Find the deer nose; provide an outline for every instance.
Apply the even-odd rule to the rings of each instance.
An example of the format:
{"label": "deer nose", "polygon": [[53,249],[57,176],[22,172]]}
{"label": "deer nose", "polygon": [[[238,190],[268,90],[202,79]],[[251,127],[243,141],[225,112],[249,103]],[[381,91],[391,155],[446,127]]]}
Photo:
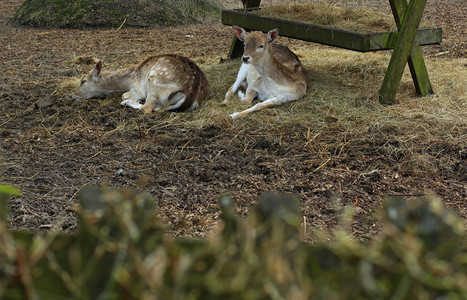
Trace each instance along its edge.
{"label": "deer nose", "polygon": [[243,56],[242,58],[243,62],[247,63],[249,61],[250,57],[251,56]]}

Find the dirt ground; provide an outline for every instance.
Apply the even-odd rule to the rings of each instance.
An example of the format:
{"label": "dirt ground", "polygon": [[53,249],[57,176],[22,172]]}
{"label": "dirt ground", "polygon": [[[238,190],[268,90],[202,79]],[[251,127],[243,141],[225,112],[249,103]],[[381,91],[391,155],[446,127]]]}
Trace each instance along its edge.
{"label": "dirt ground", "polygon": [[[314,165],[303,147],[295,147],[299,136],[285,132],[272,137],[260,128],[249,128],[247,123],[241,128],[209,124],[199,127],[172,127],[171,114],[155,114],[147,117],[134,110],[121,108],[116,100],[69,102],[71,90],[64,94],[63,82],[73,80],[90,70],[91,66],[74,62],[74,57],[98,57],[106,62],[119,62],[123,65],[135,64],[144,57],[168,52],[187,56],[199,63],[216,62],[225,57],[232,38],[231,30],[219,22],[170,28],[89,30],[35,29],[15,25],[11,18],[22,0],[1,0],[0,29],[2,70],[0,85],[0,158],[0,182],[18,187],[23,196],[12,199],[9,223],[12,229],[74,231],[77,225],[74,208],[78,192],[87,185],[94,184],[125,188],[135,188],[148,193],[155,199],[159,215],[174,234],[201,237],[212,232],[219,220],[219,201],[222,195],[231,195],[235,199],[239,216],[245,216],[261,192],[272,190],[293,194],[301,199],[304,223],[325,229],[334,227],[338,221],[337,207],[357,205],[358,209],[351,225],[353,234],[363,241],[371,239],[379,230],[381,202],[387,195],[417,196],[431,190],[439,195],[445,204],[467,219],[465,148],[451,147],[441,141],[434,143],[453,164],[432,174],[399,174],[391,167],[397,158],[381,157],[380,144],[360,139],[360,151],[351,153],[319,169]],[[467,8],[463,0],[429,0],[424,17],[444,29],[444,40],[441,45],[424,47],[424,54],[432,59],[466,57]],[[368,6],[389,12],[388,1],[364,1]],[[227,8],[238,7],[239,1],[223,0]],[[221,101],[223,92],[215,92],[211,101]],[[377,164],[378,172],[364,173]],[[185,113],[187,120],[195,117]]]}

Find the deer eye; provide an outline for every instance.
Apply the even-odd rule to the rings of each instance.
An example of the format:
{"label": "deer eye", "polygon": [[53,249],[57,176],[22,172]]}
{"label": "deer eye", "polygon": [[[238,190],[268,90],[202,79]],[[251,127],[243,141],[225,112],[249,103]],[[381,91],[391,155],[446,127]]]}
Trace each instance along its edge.
{"label": "deer eye", "polygon": [[259,44],[258,49],[263,49],[264,47],[264,45],[260,45]]}
{"label": "deer eye", "polygon": [[82,79],[80,84],[82,85],[86,83],[86,79]]}

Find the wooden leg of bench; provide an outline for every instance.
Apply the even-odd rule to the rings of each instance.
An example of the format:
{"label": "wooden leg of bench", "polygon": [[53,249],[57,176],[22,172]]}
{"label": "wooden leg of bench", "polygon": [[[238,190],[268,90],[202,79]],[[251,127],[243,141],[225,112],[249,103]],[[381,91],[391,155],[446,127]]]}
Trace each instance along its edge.
{"label": "wooden leg of bench", "polygon": [[411,53],[408,60],[408,63],[413,80],[416,91],[418,95],[422,96],[426,96],[430,94],[434,94],[428,74],[421,50],[419,45],[414,45]]}
{"label": "wooden leg of bench", "polygon": [[408,6],[406,0],[390,0],[391,5],[395,19],[399,29],[399,35],[395,46],[393,52],[379,95],[379,99],[382,104],[390,104],[394,103],[395,97],[400,84],[401,79],[406,63],[408,62],[417,92],[421,95],[425,95],[433,93],[424,61],[419,46],[414,44],[416,33],[426,4],[426,0],[411,0]]}
{"label": "wooden leg of bench", "polygon": [[234,37],[228,54],[228,58],[230,59],[234,59],[239,57],[242,56],[243,52],[243,43],[236,37]]}
{"label": "wooden leg of bench", "polygon": [[[424,96],[434,93],[429,78],[425,63],[422,54],[421,49],[419,45],[414,45],[408,61],[409,66],[416,90],[419,95]],[[403,17],[408,7],[407,0],[390,0],[390,3],[397,27],[400,30]]]}

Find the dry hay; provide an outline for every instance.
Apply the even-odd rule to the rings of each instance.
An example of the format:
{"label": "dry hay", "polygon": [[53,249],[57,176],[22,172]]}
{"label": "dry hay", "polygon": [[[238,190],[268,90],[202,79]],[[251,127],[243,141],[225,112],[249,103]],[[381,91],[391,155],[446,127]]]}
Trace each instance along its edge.
{"label": "dry hay", "polygon": [[[385,107],[379,104],[377,97],[390,57],[390,53],[361,53],[332,49],[325,46],[294,49],[302,61],[310,79],[308,92],[304,99],[278,108],[259,112],[246,117],[247,121],[243,120],[235,120],[232,125],[233,130],[260,131],[257,137],[268,137],[268,143],[286,145],[292,154],[295,149],[302,148],[315,158],[310,163],[317,168],[330,160],[343,158],[349,153],[365,153],[365,148],[379,145],[381,155],[386,156],[388,163],[381,168],[404,174],[413,173],[435,176],[443,166],[457,163],[465,157],[467,149],[467,112],[466,108],[467,80],[465,62],[427,61],[430,76],[436,95],[424,97],[418,97],[415,92],[409,70],[405,71],[397,97],[397,105]],[[239,62],[232,62],[218,66],[208,66],[207,71],[214,87],[214,99],[220,100],[234,78]],[[211,122],[218,124],[220,119],[225,123],[225,118],[218,118],[223,108],[219,103],[210,102],[204,111],[209,114],[198,118],[197,122],[202,122],[201,127]],[[239,111],[245,107],[235,102],[224,108],[228,112]],[[461,163],[456,176],[467,177],[465,165]],[[444,152],[456,152],[457,162],[449,162],[450,154],[443,158]]]}
{"label": "dry hay", "polygon": [[[291,21],[306,23],[323,26],[331,28],[361,33],[368,33],[393,31],[397,29],[392,15],[370,9],[366,7],[348,8],[339,6],[332,3],[309,3],[299,4],[288,3],[284,4],[277,4],[266,6],[259,10],[254,10],[250,12],[265,17],[273,17]],[[420,27],[430,27],[428,22],[421,22]]]}
{"label": "dry hay", "polygon": [[[238,60],[221,63],[199,57],[194,59],[207,74],[212,93],[209,101],[199,110],[190,114],[174,114],[154,113],[146,116],[130,109],[118,109],[120,95],[111,95],[102,100],[87,100],[78,109],[84,113],[99,116],[95,118],[83,118],[79,123],[71,122],[59,134],[87,136],[90,140],[128,145],[128,136],[141,140],[133,144],[136,153],[152,153],[154,144],[145,142],[154,138],[158,144],[178,145],[168,154],[165,162],[158,164],[142,158],[126,166],[116,163],[112,164],[111,170],[122,168],[137,186],[143,187],[150,183],[152,175],[137,176],[157,168],[156,174],[170,173],[173,168],[181,174],[195,172],[204,181],[213,182],[211,171],[206,170],[206,158],[192,153],[198,151],[206,153],[208,163],[227,152],[239,151],[247,157],[271,153],[271,157],[257,157],[256,171],[237,181],[235,188],[229,187],[232,196],[242,190],[237,213],[245,215],[249,204],[241,202],[257,192],[271,189],[288,191],[291,187],[287,181],[272,182],[267,177],[281,169],[287,178],[305,170],[314,174],[341,173],[342,178],[356,177],[354,184],[363,185],[381,178],[396,180],[400,177],[423,176],[429,178],[456,177],[460,180],[467,179],[467,170],[464,161],[467,151],[466,99],[467,91],[467,79],[464,60],[427,60],[427,65],[436,94],[423,98],[416,96],[408,69],[404,74],[397,98],[397,106],[381,106],[376,98],[390,58],[390,52],[361,53],[320,46],[304,45],[284,38],[281,42],[289,43],[302,61],[309,77],[309,90],[304,99],[275,108],[254,113],[232,122],[227,114],[246,108],[236,99],[227,105],[220,104],[226,91],[234,80],[240,64]],[[175,234],[203,235],[215,229],[216,219],[208,212],[182,212],[172,202],[161,215],[162,219],[172,227]],[[179,186],[169,186],[158,192],[159,197],[173,197],[182,192]],[[64,85],[56,92],[67,99],[74,88],[73,81],[63,81]],[[321,182],[313,193],[327,192],[336,188],[335,182]],[[109,122],[101,131],[96,131],[94,123]],[[89,160],[103,154],[97,149],[89,155]],[[340,197],[346,197],[346,191],[336,197],[339,206]],[[370,201],[363,193],[358,201]],[[409,187],[404,187],[405,194],[412,195]],[[215,186],[210,185],[206,193],[216,190]],[[314,219],[313,226],[325,226]],[[93,167],[87,170],[91,175],[97,171]],[[80,76],[73,78],[76,87]],[[118,66],[114,63],[110,63],[110,69]],[[373,221],[376,215],[366,216]],[[41,135],[48,135],[45,128]]]}
{"label": "dry hay", "polygon": [[[157,115],[156,119],[164,119],[162,126],[157,120],[143,134],[148,134],[163,127],[189,131],[214,127],[231,136],[230,142],[247,137],[250,141],[243,145],[245,153],[250,149],[275,147],[280,146],[287,153],[300,153],[294,158],[298,160],[305,154],[314,158],[307,161],[316,171],[331,161],[342,159],[350,153],[365,153],[366,148],[371,149],[377,144],[387,163],[377,166],[385,170],[402,174],[427,174],[437,176],[439,168],[457,162],[449,162],[449,155],[443,160],[443,152],[457,152],[459,161],[466,155],[467,112],[465,108],[467,88],[466,71],[458,61],[427,60],[427,65],[436,94],[422,98],[416,95],[410,74],[406,69],[397,96],[397,105],[385,107],[379,104],[377,97],[391,53],[361,53],[319,46],[305,48],[298,46],[294,50],[301,59],[309,77],[309,90],[304,99],[276,108],[254,113],[240,120],[230,121],[228,114],[246,108],[236,100],[225,106],[220,103],[229,87],[234,80],[239,66],[239,61],[220,63],[198,59],[194,59],[206,73],[210,83],[212,92],[210,99],[203,108],[189,115],[183,114]],[[130,123],[135,127],[138,122],[124,121],[114,131],[138,130],[134,127],[128,128]],[[119,95],[114,95],[110,105],[117,110]],[[461,165],[457,175],[466,177],[465,166]],[[376,169],[367,169],[368,173]]]}

